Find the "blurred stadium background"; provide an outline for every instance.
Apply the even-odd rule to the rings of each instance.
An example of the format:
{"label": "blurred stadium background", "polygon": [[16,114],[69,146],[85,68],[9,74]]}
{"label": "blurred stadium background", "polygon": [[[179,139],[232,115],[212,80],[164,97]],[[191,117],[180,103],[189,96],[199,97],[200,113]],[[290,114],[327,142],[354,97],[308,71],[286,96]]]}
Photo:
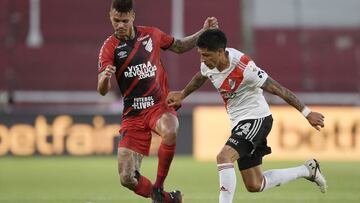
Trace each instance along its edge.
{"label": "blurred stadium background", "polygon": [[[110,1],[91,0],[85,1],[55,0],[0,0],[0,202],[149,202],[133,195],[118,185],[115,154],[122,105],[121,98],[114,87],[111,94],[103,97],[96,93],[98,52],[103,42],[112,32],[108,14]],[[137,0],[135,5],[136,13],[135,24],[155,26],[177,37],[189,35],[201,28],[206,17],[213,16],[218,18],[222,30],[226,32],[229,39],[228,46],[242,50],[252,57],[256,63],[282,84],[295,92],[304,102],[326,115],[326,127],[319,133],[311,129],[299,113],[285,105],[280,99],[270,95],[265,95],[273,109],[275,124],[269,140],[274,151],[263,168],[291,166],[309,158],[316,157],[323,161],[330,187],[328,195],[321,195],[305,182],[297,183],[262,194],[249,194],[245,192],[239,176],[237,202],[341,202],[359,202],[360,132],[360,0],[200,0]],[[177,147],[177,155],[168,179],[167,187],[183,189],[187,202],[217,202],[218,183],[214,158],[231,130],[220,98],[209,82],[202,89],[188,98],[179,112],[180,130]],[[199,69],[199,60],[196,50],[180,55],[163,51],[162,58],[168,73],[171,90],[182,89]],[[155,157],[144,160],[143,172],[151,177],[155,177],[156,163]],[[152,151],[155,155],[159,139],[154,136]]]}

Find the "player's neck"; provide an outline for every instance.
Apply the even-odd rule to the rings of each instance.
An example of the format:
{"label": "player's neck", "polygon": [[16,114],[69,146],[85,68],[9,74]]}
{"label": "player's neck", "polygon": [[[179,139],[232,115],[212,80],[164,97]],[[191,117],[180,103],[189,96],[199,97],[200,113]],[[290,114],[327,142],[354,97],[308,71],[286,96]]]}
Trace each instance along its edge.
{"label": "player's neck", "polygon": [[228,68],[230,64],[229,55],[227,51],[225,51],[225,53],[221,60],[220,60],[218,65],[217,68],[220,72]]}
{"label": "player's neck", "polygon": [[132,29],[131,27],[129,35],[125,36],[125,40],[131,40],[135,38],[135,33],[134,26],[132,26]]}
{"label": "player's neck", "polygon": [[125,36],[122,37],[114,35],[117,36],[115,37],[121,40],[123,39],[124,40],[131,40],[135,38],[135,29],[133,25],[132,28],[130,30],[129,34]]}

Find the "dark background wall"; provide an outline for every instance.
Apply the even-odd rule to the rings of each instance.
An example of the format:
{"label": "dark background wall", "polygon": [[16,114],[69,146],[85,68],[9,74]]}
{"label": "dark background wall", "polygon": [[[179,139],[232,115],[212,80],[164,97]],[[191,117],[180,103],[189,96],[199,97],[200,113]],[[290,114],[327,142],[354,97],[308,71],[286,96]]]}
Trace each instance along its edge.
{"label": "dark background wall", "polygon": [[[29,27],[29,1],[21,0],[0,0],[0,31],[0,59],[2,63],[0,67],[0,89],[11,88],[25,90],[95,90],[97,78],[97,64],[98,52],[104,40],[113,33],[108,14],[110,1],[89,0],[85,2],[66,0],[59,1],[53,0],[41,0],[41,29],[44,40],[43,45],[39,48],[29,48],[26,44],[26,38]],[[193,34],[201,28],[207,16],[216,16],[221,23],[222,29],[229,33],[230,43],[234,46],[240,46],[239,1],[231,0],[228,4],[224,4],[225,13],[217,8],[218,1],[193,1],[187,0],[183,2],[185,7],[184,20],[184,27],[185,35]],[[136,20],[134,24],[155,26],[166,32],[171,34],[171,0],[159,0],[145,1],[137,0],[136,5]],[[171,53],[163,53],[163,60],[170,75],[170,85],[174,87],[183,86],[186,82],[199,68],[198,58],[194,50],[181,56]],[[181,80],[177,77],[179,73],[183,76]]]}

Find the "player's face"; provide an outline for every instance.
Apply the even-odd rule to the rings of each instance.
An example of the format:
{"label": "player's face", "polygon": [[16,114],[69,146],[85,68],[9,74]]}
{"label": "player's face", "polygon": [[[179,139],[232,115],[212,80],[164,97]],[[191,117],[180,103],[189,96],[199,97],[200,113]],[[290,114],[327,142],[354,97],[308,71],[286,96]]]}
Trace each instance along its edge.
{"label": "player's face", "polygon": [[219,64],[221,57],[221,52],[220,48],[218,51],[210,51],[207,49],[202,48],[198,48],[198,51],[200,55],[201,62],[203,63],[211,69],[216,68]]}
{"label": "player's face", "polygon": [[110,12],[110,19],[115,32],[116,37],[120,38],[121,39],[131,35],[131,31],[133,26],[133,24],[135,17],[135,13],[132,11],[126,13],[122,13],[118,12],[114,9],[113,8]]}

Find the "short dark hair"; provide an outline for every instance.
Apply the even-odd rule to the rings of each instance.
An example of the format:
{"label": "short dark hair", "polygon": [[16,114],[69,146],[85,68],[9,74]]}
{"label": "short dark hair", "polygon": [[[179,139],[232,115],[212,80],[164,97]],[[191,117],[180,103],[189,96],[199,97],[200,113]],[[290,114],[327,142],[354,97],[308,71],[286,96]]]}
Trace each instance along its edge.
{"label": "short dark hair", "polygon": [[227,44],[227,39],[225,33],[218,29],[210,29],[208,30],[207,30],[200,35],[197,41],[197,46],[200,48],[204,48],[209,50],[210,51],[217,51],[217,50],[222,48],[225,49]]}
{"label": "short dark hair", "polygon": [[133,0],[112,0],[111,9],[111,10],[114,9],[118,12],[123,13],[127,13],[133,10]]}

